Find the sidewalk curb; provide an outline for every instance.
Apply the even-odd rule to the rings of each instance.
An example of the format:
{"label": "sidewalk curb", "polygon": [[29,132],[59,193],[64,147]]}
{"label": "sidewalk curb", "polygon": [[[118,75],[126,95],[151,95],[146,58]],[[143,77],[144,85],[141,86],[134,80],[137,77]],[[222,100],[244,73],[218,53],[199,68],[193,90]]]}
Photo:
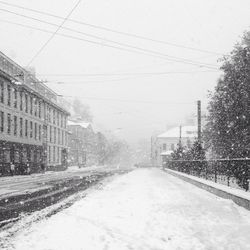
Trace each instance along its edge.
{"label": "sidewalk curb", "polygon": [[245,209],[250,210],[250,200],[243,198],[234,194],[232,194],[223,190],[220,189],[198,181],[188,177],[189,176],[184,176],[180,174],[176,171],[172,170],[171,171],[165,168],[162,170],[172,175],[183,180],[192,184],[209,192],[223,198],[232,200],[233,201],[238,205],[245,208]]}

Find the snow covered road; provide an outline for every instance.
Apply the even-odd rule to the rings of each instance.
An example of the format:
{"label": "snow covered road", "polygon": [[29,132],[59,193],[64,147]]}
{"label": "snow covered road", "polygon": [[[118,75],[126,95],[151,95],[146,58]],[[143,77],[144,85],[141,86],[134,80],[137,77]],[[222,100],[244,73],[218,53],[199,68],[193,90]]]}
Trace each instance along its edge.
{"label": "snow covered road", "polygon": [[250,249],[250,212],[238,206],[231,201],[222,199],[168,174],[158,169],[138,169],[126,174],[113,177],[100,188],[93,189],[83,198],[70,207],[46,219],[35,222],[10,236],[6,231],[0,233],[0,241],[9,235],[1,249],[36,250],[76,250],[81,249],[85,250],[100,249],[121,250],[126,249],[131,250],[154,249],[152,250],[169,249],[230,249],[234,250],[241,249]]}

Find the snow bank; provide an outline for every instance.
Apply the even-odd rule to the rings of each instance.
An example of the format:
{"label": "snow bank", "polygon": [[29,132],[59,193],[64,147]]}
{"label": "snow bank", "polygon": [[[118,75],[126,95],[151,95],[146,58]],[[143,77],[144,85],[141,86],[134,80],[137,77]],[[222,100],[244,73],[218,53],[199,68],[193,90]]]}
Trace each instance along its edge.
{"label": "snow bank", "polygon": [[78,201],[72,206],[42,221],[33,223],[28,227],[11,234],[1,249],[36,250],[70,250],[85,249],[83,250],[102,249],[117,250],[171,249],[250,249],[250,212],[238,206],[231,201],[219,198],[207,192],[166,173],[158,169],[138,169],[122,176],[117,176],[111,181],[93,190],[84,198]]}

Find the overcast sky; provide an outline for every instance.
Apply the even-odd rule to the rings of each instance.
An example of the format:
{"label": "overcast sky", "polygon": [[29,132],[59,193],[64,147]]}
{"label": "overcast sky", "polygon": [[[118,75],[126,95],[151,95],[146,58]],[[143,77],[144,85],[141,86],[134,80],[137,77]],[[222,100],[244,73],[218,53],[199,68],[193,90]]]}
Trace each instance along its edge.
{"label": "overcast sky", "polygon": [[[159,43],[106,31],[66,20],[64,26],[76,30],[77,32],[61,29],[58,33],[75,37],[71,38],[56,35],[32,62],[40,79],[48,79],[48,85],[60,94],[67,96],[76,96],[89,105],[94,116],[94,122],[107,131],[112,131],[118,136],[132,143],[144,138],[150,138],[154,131],[164,131],[167,127],[181,124],[185,125],[188,117],[194,117],[196,110],[196,100],[201,99],[204,110],[207,102],[207,91],[213,89],[220,74],[218,59],[230,52],[245,30],[249,29],[250,0],[244,0],[151,0],[85,0],[80,3],[69,18],[103,27],[167,42]],[[1,51],[23,66],[27,65],[34,56],[49,38],[52,34],[36,30],[41,29],[53,32],[57,27],[16,15],[16,13],[60,25],[63,20],[50,17],[26,10],[6,5],[0,0],[0,9]],[[63,17],[67,16],[78,0],[5,0],[6,2],[54,14]],[[117,42],[140,48],[137,52],[128,51],[104,46],[104,44],[121,47],[119,44],[101,41],[85,34],[97,36]],[[5,21],[32,26],[36,29],[10,24]],[[94,44],[85,40],[97,42],[102,44]],[[150,54],[144,50],[156,51]],[[150,74],[155,72],[160,72],[165,74]],[[130,46],[126,50],[133,50]],[[64,82],[60,84],[54,82]],[[94,74],[103,74],[98,76]]]}

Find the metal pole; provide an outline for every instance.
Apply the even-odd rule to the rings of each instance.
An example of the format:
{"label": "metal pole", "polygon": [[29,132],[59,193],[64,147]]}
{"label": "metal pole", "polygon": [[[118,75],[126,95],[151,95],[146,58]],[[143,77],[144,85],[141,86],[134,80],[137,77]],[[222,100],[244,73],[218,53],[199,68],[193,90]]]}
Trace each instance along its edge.
{"label": "metal pole", "polygon": [[180,132],[179,143],[181,146],[182,136],[182,126],[180,124]]}
{"label": "metal pole", "polygon": [[198,142],[201,143],[201,102],[199,99],[197,102],[197,116],[198,132]]}

